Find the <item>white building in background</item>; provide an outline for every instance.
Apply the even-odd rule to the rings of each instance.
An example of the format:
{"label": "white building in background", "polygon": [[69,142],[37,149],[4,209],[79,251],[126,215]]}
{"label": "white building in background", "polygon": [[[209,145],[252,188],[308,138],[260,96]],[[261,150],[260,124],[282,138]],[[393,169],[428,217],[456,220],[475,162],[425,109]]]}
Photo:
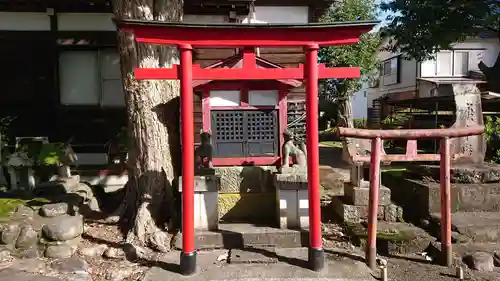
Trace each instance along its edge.
{"label": "white building in background", "polygon": [[495,63],[497,56],[500,51],[500,45],[496,37],[488,38],[475,38],[459,43],[454,44],[451,50],[443,50],[437,53],[433,59],[421,62],[404,59],[402,55],[383,51],[377,54],[381,62],[381,66],[375,82],[362,89],[362,91],[367,91],[367,104],[368,112],[373,111],[373,101],[383,97],[395,101],[399,101],[423,98],[428,98],[437,96],[450,95],[449,91],[445,91],[438,85],[451,85],[457,83],[485,83],[478,66],[479,62],[483,61],[486,65],[491,66]]}

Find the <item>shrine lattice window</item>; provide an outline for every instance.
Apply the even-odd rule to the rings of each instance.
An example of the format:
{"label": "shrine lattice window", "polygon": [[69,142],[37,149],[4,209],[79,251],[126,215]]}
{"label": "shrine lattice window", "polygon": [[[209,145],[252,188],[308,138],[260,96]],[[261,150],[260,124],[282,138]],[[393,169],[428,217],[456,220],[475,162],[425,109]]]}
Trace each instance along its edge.
{"label": "shrine lattice window", "polygon": [[276,108],[268,110],[211,110],[211,116],[214,152],[214,157],[242,157],[277,156],[279,152],[278,120]]}

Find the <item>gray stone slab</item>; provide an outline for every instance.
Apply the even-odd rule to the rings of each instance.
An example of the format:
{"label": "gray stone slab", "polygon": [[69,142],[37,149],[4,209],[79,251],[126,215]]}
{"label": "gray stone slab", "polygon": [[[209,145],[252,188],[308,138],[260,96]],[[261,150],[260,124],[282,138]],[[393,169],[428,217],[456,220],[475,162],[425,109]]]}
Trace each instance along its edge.
{"label": "gray stone slab", "polygon": [[[195,232],[195,247],[198,249],[239,249],[247,247],[282,247],[287,248],[308,246],[308,230],[279,229],[279,228],[257,226],[250,224],[234,224],[219,224],[219,230],[215,231],[209,231],[203,230]],[[182,248],[182,233],[180,233],[175,242],[175,246],[178,250]]]}
{"label": "gray stone slab", "polygon": [[280,262],[272,264],[240,264],[214,263],[212,255],[207,256],[212,262],[204,261],[204,257],[198,255],[198,269],[195,275],[187,277],[183,277],[176,271],[179,269],[174,266],[153,267],[146,272],[142,281],[178,281],[176,280],[211,281],[223,280],[246,281],[372,281],[377,280],[371,276],[371,272],[363,262],[348,259],[334,260],[327,257],[325,267],[321,272],[314,272],[304,267],[306,264],[306,259],[302,259],[302,256],[294,256],[298,251],[307,253],[307,247],[301,250],[293,249],[289,250],[285,249],[275,252],[281,256]]}
{"label": "gray stone slab", "polygon": [[244,249],[232,249],[230,252],[229,263],[234,264],[256,264],[254,263],[262,264],[266,264],[277,263],[278,259],[273,249],[259,248],[246,248]]}
{"label": "gray stone slab", "polygon": [[[349,203],[353,205],[360,206],[369,206],[369,195],[370,191],[369,186],[370,183],[366,181],[362,181],[359,187],[354,186],[350,184],[345,184],[345,196],[349,199]],[[379,206],[385,206],[391,204],[391,190],[386,187],[381,185],[379,189]]]}
{"label": "gray stone slab", "polygon": [[[452,230],[464,235],[469,238],[474,242],[500,242],[500,212],[459,212],[452,214]],[[433,213],[431,216],[432,220],[440,227],[440,213]]]}

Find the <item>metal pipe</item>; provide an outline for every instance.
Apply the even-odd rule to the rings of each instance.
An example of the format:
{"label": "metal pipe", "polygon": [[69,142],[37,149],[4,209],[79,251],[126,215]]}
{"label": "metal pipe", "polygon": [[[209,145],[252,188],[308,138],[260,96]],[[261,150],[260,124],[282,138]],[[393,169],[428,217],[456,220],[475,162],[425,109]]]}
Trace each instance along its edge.
{"label": "metal pipe", "polygon": [[192,45],[179,45],[180,57],[180,87],[181,109],[182,139],[182,155],[183,159],[182,164],[182,244],[183,248],[181,254],[180,265],[182,275],[191,275],[195,273],[196,269],[196,254],[194,246],[194,125],[193,114],[194,110],[193,105],[192,70]]}
{"label": "metal pipe", "polygon": [[446,137],[441,140],[440,155],[441,153],[440,166],[441,211],[441,252],[446,266],[450,267],[452,264],[452,252],[451,229],[451,198],[450,191],[451,193],[450,174],[451,159],[450,150],[450,139]]}
{"label": "metal pipe", "polygon": [[382,139],[419,139],[440,138],[447,137],[451,138],[467,136],[478,135],[482,134],[484,131],[484,126],[471,126],[471,127],[447,129],[414,129],[392,130],[379,130],[363,129],[339,127],[338,132],[340,136],[367,139],[381,138]]}
{"label": "metal pipe", "polygon": [[318,105],[318,52],[319,46],[316,44],[312,44],[305,47],[306,57],[306,62],[304,70],[304,78],[306,82],[306,126],[307,136],[306,143],[307,147],[308,181],[309,217],[309,250],[308,260],[311,269],[317,271],[321,270],[324,266],[324,255],[322,245],[321,218],[320,199],[319,157]]}
{"label": "metal pipe", "polygon": [[377,214],[379,202],[380,169],[381,143],[381,138],[374,138],[371,143],[371,152],[370,175],[369,207],[368,222],[368,240],[366,252],[366,260],[369,267],[373,270],[376,268],[376,245],[377,223]]}

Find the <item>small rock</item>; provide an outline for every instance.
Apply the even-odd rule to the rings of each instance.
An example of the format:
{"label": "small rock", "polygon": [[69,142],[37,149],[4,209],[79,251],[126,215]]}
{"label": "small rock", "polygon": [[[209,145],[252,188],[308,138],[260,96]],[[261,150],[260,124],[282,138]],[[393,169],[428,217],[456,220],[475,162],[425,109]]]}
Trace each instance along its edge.
{"label": "small rock", "polygon": [[88,205],[89,209],[95,212],[101,212],[101,209],[100,209],[98,200],[96,198],[92,198],[88,203]]}
{"label": "small rock", "polygon": [[98,244],[100,245],[95,245],[79,249],[79,253],[85,256],[91,257],[95,257],[102,256],[108,247],[107,245],[103,244]]}
{"label": "small rock", "polygon": [[68,213],[68,204],[66,203],[55,203],[53,204],[47,204],[42,206],[40,210],[40,214],[45,217],[54,217],[63,215]]}
{"label": "small rock", "polygon": [[2,250],[4,251],[0,251],[0,263],[9,262],[13,260],[13,257],[12,257],[10,252],[7,250]]}
{"label": "small rock", "polygon": [[39,259],[33,258],[31,259],[27,259],[15,260],[12,265],[11,268],[19,271],[23,271],[31,273],[43,273],[47,272],[47,267],[44,261]]}
{"label": "small rock", "polygon": [[33,229],[31,225],[24,225],[21,229],[15,245],[17,249],[27,249],[31,247],[37,243],[38,239],[38,233]]}
{"label": "small rock", "polygon": [[18,205],[16,209],[14,215],[14,216],[19,217],[33,218],[35,213],[35,212],[31,207],[24,205]]}
{"label": "small rock", "polygon": [[500,252],[496,252],[493,254],[494,264],[494,265],[498,267],[499,265],[500,267]]}
{"label": "small rock", "polygon": [[469,241],[468,237],[464,235],[457,232],[452,232],[452,242],[455,243],[465,243]]}
{"label": "small rock", "polygon": [[75,256],[72,257],[56,261],[51,264],[51,267],[55,270],[59,272],[68,273],[77,273],[88,272],[89,268],[89,267],[88,263],[84,260]]}
{"label": "small rock", "polygon": [[151,253],[150,249],[145,248],[135,245],[129,243],[125,243],[122,247],[123,250],[127,259],[130,260],[135,260],[140,258],[145,259],[147,259]]}
{"label": "small rock", "polygon": [[421,226],[424,228],[428,227],[430,225],[430,221],[427,219],[421,219],[420,222]]}
{"label": "small rock", "polygon": [[45,257],[52,258],[68,258],[72,256],[75,252],[76,248],[69,245],[50,245],[46,248],[45,253]]}
{"label": "small rock", "polygon": [[494,267],[493,257],[490,253],[482,252],[475,252],[470,256],[471,266],[472,264],[472,269],[479,271],[485,272],[489,272],[493,271]]}
{"label": "small rock", "polygon": [[79,236],[84,232],[83,220],[83,216],[77,215],[79,216],[68,216],[58,217],[52,218],[52,222],[42,227],[43,233],[48,239],[52,240],[61,241],[65,241],[70,240]]}
{"label": "small rock", "polygon": [[109,247],[111,248],[106,249],[103,255],[104,257],[112,259],[122,259],[126,257],[125,251],[121,248],[115,248]]}
{"label": "small rock", "polygon": [[25,250],[13,252],[12,254],[17,257],[26,259],[26,258],[30,259],[37,258],[41,257],[37,247],[32,247]]}
{"label": "small rock", "polygon": [[1,236],[1,242],[4,244],[11,245],[9,244],[14,244],[17,239],[17,238],[19,235],[20,230],[18,225],[14,224],[9,224],[3,228]]}

